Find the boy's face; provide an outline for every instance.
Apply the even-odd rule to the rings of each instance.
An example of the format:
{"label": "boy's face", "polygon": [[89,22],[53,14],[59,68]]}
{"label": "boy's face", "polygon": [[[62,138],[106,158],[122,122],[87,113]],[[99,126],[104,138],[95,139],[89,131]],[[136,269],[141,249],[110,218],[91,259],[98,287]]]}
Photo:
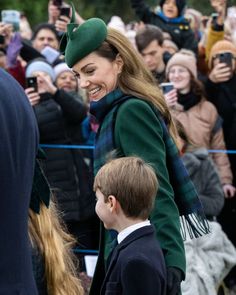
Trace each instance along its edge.
{"label": "boy's face", "polygon": [[169,18],[176,18],[178,15],[178,9],[176,5],[176,1],[174,0],[166,0],[164,4],[163,5],[162,9],[165,16]]}
{"label": "boy's face", "polygon": [[107,229],[111,229],[114,222],[114,218],[112,212],[111,205],[109,201],[107,202],[103,201],[105,200],[104,196],[100,190],[96,190],[96,198],[97,200],[95,208],[96,213],[100,219],[103,223],[105,228]]}

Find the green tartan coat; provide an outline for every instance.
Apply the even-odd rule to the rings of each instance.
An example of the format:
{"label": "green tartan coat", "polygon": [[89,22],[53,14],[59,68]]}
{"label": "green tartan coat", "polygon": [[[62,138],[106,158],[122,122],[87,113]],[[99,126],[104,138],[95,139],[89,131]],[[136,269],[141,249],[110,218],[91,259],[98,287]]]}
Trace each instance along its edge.
{"label": "green tartan coat", "polygon": [[[115,123],[115,146],[119,156],[138,156],[144,159],[147,163],[151,163],[156,172],[159,183],[159,189],[157,194],[154,208],[150,217],[151,223],[155,226],[157,238],[163,251],[167,267],[176,267],[182,270],[184,278],[186,266],[185,255],[183,241],[180,232],[180,222],[178,209],[174,201],[174,193],[169,181],[169,177],[166,162],[166,158],[165,145],[163,139],[163,133],[161,124],[157,117],[149,105],[144,101],[136,99],[129,99],[119,107]],[[107,258],[112,248],[112,243],[108,232],[106,231],[104,240],[104,228],[102,228],[100,250],[98,261],[92,285],[90,294],[97,294],[102,280],[104,269],[104,258]]]}

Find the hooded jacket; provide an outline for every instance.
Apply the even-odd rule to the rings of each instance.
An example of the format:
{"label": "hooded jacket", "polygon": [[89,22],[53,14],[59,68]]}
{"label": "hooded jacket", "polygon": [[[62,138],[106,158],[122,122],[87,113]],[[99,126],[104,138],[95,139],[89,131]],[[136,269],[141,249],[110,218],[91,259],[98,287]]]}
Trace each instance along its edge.
{"label": "hooded jacket", "polygon": [[31,106],[23,90],[13,77],[0,69],[0,134],[1,138],[0,143],[0,189],[1,193],[0,202],[0,295],[34,295],[38,294],[34,280],[33,275],[30,246],[28,235],[28,212],[34,172],[34,167],[38,144],[38,134],[37,123]]}

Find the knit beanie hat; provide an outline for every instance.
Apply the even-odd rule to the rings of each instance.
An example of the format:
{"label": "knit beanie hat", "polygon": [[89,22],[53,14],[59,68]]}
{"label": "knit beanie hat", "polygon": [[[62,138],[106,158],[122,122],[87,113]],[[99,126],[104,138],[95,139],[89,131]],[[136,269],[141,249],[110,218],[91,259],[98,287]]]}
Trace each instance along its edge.
{"label": "knit beanie hat", "polygon": [[116,16],[112,16],[110,21],[107,25],[108,28],[113,28],[119,31],[124,34],[125,34],[126,30],[125,25],[122,19],[120,18],[122,17]]}
{"label": "knit beanie hat", "polygon": [[32,76],[34,72],[41,71],[46,73],[51,77],[52,81],[55,81],[55,74],[53,69],[52,66],[45,61],[41,59],[40,60],[36,59],[29,63],[26,69],[26,76],[27,78]]}
{"label": "knit beanie hat", "polygon": [[210,52],[208,65],[209,69],[212,69],[213,65],[213,60],[216,55],[220,53],[224,53],[228,52],[232,53],[232,54],[236,59],[236,46],[231,42],[226,40],[222,40],[217,42],[216,42],[212,48]]}
{"label": "knit beanie hat", "polygon": [[73,73],[71,69],[69,68],[65,62],[63,62],[58,64],[54,67],[55,77],[56,80],[57,78],[61,73],[65,72],[69,72]]}
{"label": "knit beanie hat", "polygon": [[169,60],[166,66],[166,75],[167,77],[172,66],[177,65],[182,66],[188,69],[191,74],[197,79],[197,69],[196,58],[193,52],[189,50],[185,49],[181,49],[181,50],[173,55]]}
{"label": "knit beanie hat", "polygon": [[[186,6],[186,0],[174,0],[176,1],[176,5],[178,9],[178,16],[182,16],[184,13],[184,9]],[[160,6],[162,10],[164,4],[166,0],[160,0]]]}

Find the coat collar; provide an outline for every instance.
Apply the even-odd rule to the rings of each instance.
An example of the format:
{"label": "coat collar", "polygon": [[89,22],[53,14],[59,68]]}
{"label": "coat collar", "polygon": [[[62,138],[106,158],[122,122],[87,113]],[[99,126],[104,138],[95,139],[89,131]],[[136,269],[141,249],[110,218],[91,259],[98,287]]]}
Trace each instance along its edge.
{"label": "coat collar", "polygon": [[153,225],[148,225],[150,226],[145,226],[136,230],[133,232],[128,236],[119,244],[114,248],[114,250],[111,255],[112,255],[106,274],[103,284],[102,289],[104,289],[105,283],[109,277],[111,272],[115,265],[119,255],[119,253],[129,245],[135,241],[145,236],[151,235],[155,233],[155,230]]}

